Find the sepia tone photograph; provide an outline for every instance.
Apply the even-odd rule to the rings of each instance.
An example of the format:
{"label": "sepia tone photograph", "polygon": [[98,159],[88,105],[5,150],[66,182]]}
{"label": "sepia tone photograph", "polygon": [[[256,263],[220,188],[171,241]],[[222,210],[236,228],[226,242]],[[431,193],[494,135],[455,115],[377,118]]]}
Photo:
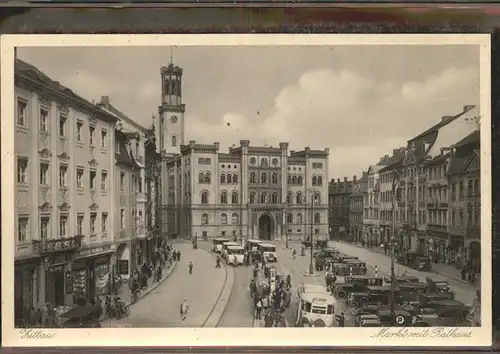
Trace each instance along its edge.
{"label": "sepia tone photograph", "polygon": [[63,46],[13,46],[12,126],[15,174],[13,224],[12,302],[14,327],[20,330],[151,328],[287,328],[294,327],[372,329],[374,338],[390,338],[395,330],[428,331],[430,338],[463,339],[471,329],[482,327],[483,247],[491,247],[491,239],[485,240],[481,209],[489,214],[490,206],[484,206],[484,157],[490,158],[490,144],[483,144],[481,127],[490,125],[489,107],[485,107],[480,44],[352,44],[297,45],[247,45]]}

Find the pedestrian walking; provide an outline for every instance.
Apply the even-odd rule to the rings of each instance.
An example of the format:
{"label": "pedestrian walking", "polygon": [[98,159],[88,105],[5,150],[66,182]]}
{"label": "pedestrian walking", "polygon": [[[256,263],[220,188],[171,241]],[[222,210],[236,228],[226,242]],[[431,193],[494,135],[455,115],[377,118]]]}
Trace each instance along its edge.
{"label": "pedestrian walking", "polygon": [[177,261],[180,261],[181,259],[181,253],[178,249],[177,254]]}
{"label": "pedestrian walking", "polygon": [[261,319],[262,305],[262,301],[259,299],[258,298],[256,305],[256,307],[255,318],[260,320]]}
{"label": "pedestrian walking", "polygon": [[375,277],[379,276],[378,275],[378,267],[379,266],[375,265]]}
{"label": "pedestrian walking", "polygon": [[192,275],[193,268],[193,264],[190,260],[189,267],[189,274]]}
{"label": "pedestrian walking", "polygon": [[186,297],[182,303],[181,302],[180,311],[181,319],[183,322],[186,318],[190,307],[189,306],[187,302],[187,301]]}
{"label": "pedestrian walking", "polygon": [[221,268],[221,264],[220,264],[221,262],[220,257],[217,257],[216,261],[216,265],[215,268]]}
{"label": "pedestrian walking", "polygon": [[296,249],[293,249],[292,254],[293,259],[297,258],[296,257]]}

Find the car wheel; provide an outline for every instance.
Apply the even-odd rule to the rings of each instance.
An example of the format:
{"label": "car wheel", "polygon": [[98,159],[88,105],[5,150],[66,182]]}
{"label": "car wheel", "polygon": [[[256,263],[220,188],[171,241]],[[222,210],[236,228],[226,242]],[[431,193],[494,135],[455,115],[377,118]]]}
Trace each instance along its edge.
{"label": "car wheel", "polygon": [[345,291],[344,290],[340,290],[336,292],[337,297],[341,299],[344,299],[346,296],[347,295]]}

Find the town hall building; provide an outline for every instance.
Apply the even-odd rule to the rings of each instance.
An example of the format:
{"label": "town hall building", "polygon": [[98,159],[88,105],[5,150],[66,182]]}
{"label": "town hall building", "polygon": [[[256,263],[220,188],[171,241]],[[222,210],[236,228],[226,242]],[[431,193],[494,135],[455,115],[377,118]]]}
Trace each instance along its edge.
{"label": "town hall building", "polygon": [[252,146],[249,140],[240,140],[239,145],[229,148],[228,152],[220,151],[218,141],[208,144],[185,140],[185,106],[182,102],[182,69],[172,63],[167,67],[161,67],[162,87],[162,101],[159,107],[159,122],[155,130],[158,151],[161,155],[161,176],[158,182],[161,201],[158,212],[161,219],[161,232],[164,237],[202,238],[227,237],[239,240],[253,238],[272,240],[284,237],[308,239],[312,233],[314,240],[326,239],[328,232],[328,165],[329,149],[317,150],[306,147],[300,151],[289,150],[289,142],[281,142],[276,146]]}

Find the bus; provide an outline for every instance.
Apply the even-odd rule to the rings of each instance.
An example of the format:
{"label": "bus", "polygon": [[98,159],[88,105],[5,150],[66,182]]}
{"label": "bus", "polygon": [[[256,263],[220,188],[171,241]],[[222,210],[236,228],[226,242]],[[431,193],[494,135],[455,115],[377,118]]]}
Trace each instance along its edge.
{"label": "bus", "polygon": [[298,300],[297,303],[297,311],[295,325],[301,327],[333,327],[334,321],[334,309],[336,302],[335,298],[330,293],[325,286],[313,284],[300,284],[297,291]]}
{"label": "bus", "polygon": [[222,258],[225,259],[227,255],[227,247],[232,246],[240,246],[240,244],[232,241],[227,241],[229,242],[225,242],[222,244],[221,255],[222,253]]}
{"label": "bus", "polygon": [[221,253],[222,249],[222,245],[224,242],[228,242],[229,240],[228,238],[218,237],[217,237],[213,239],[212,252],[219,253]]}
{"label": "bus", "polygon": [[234,266],[241,265],[244,263],[244,249],[242,246],[238,245],[236,246],[227,246],[226,253],[226,260],[227,264]]}
{"label": "bus", "polygon": [[259,243],[258,246],[258,252],[262,254],[266,262],[276,262],[278,261],[278,257],[276,253],[276,247],[274,244],[268,243]]}

